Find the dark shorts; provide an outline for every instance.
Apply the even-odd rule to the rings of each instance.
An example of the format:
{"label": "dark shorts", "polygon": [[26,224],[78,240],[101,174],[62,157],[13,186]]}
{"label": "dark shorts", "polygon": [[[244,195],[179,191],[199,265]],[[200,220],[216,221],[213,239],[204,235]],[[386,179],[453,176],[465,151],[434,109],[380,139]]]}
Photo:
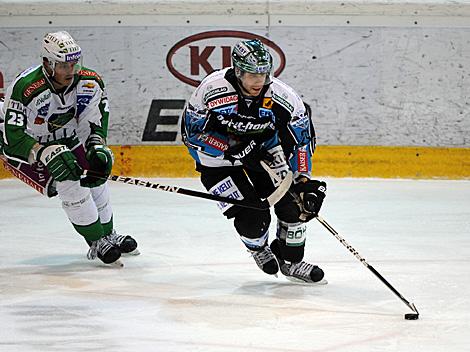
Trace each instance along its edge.
{"label": "dark shorts", "polygon": [[[222,184],[224,180],[230,178],[231,182],[233,181],[233,189],[239,191],[243,197],[243,199],[254,201],[268,197],[275,189],[275,188],[268,174],[264,172],[258,172],[246,169],[241,166],[235,167],[208,167],[197,164],[196,169],[201,175],[201,181],[205,188],[211,193],[226,196],[226,195],[219,192],[215,193],[213,189],[214,186]],[[226,210],[221,209],[227,218],[233,218],[241,208],[235,205],[230,207]]]}

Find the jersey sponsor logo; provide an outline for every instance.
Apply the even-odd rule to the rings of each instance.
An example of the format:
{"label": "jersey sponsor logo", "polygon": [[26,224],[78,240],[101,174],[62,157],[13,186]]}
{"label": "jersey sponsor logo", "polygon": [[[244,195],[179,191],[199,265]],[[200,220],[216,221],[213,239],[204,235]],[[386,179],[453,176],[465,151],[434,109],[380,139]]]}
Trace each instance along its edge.
{"label": "jersey sponsor logo", "polygon": [[35,82],[34,82],[30,85],[24,90],[23,94],[25,97],[29,97],[32,93],[44,85],[45,85],[46,82],[45,78],[43,78],[39,80]]}
{"label": "jersey sponsor logo", "polygon": [[232,49],[236,44],[242,40],[258,39],[269,48],[274,60],[274,77],[279,76],[284,69],[286,60],[285,55],[281,48],[272,41],[257,34],[242,31],[222,30],[217,30],[198,33],[182,39],[173,46],[169,51],[166,58],[166,63],[169,70],[177,79],[191,86],[197,87],[206,75],[216,70],[214,68],[226,68],[232,65],[231,55]]}
{"label": "jersey sponsor logo", "polygon": [[217,118],[221,124],[226,126],[229,132],[242,133],[250,133],[262,131],[269,129],[274,130],[275,128],[273,121],[260,121],[257,119],[252,117],[239,114],[238,117],[244,119],[235,121],[225,119],[224,115],[218,115]]}
{"label": "jersey sponsor logo", "polygon": [[201,134],[198,138],[199,140],[215,149],[225,152],[229,147],[227,143],[224,141],[215,137],[204,134]]}
{"label": "jersey sponsor logo", "polygon": [[309,119],[306,115],[302,114],[300,115],[294,115],[291,121],[291,125],[295,128],[306,129],[308,128],[309,120]]}
{"label": "jersey sponsor logo", "polygon": [[232,95],[230,96],[222,97],[214,100],[207,103],[209,109],[211,109],[215,108],[219,106],[226,105],[231,103],[238,102],[238,95]]}
{"label": "jersey sponsor logo", "polygon": [[101,78],[96,72],[88,70],[80,70],[78,73],[79,75],[84,76],[88,76],[95,77],[100,80],[101,80]]}
{"label": "jersey sponsor logo", "polygon": [[77,105],[88,105],[92,97],[87,95],[77,95]]}
{"label": "jersey sponsor logo", "polygon": [[34,121],[34,124],[39,125],[40,125],[44,124],[45,120],[44,117],[38,116],[37,115]]}
{"label": "jersey sponsor logo", "polygon": [[259,111],[259,116],[262,117],[271,117],[273,116],[273,112],[271,110],[267,109],[260,108]]}
{"label": "jersey sponsor logo", "polygon": [[95,84],[91,82],[88,82],[82,85],[83,88],[93,89],[95,86]]}
{"label": "jersey sponsor logo", "polygon": [[262,107],[266,109],[271,109],[272,107],[273,102],[271,98],[264,98],[263,100]]}
{"label": "jersey sponsor logo", "polygon": [[[211,194],[228,198],[242,200],[244,198],[237,186],[234,182],[230,176],[222,180],[211,188],[209,191]],[[222,202],[218,202],[218,206],[221,211],[225,211],[225,210],[233,205],[228,203]]]}
{"label": "jersey sponsor logo", "polygon": [[36,100],[35,105],[38,106],[39,106],[48,100],[51,96],[51,91],[49,90],[47,90],[43,93],[42,93],[36,97]]}
{"label": "jersey sponsor logo", "polygon": [[238,110],[237,107],[237,105],[231,105],[231,106],[215,109],[213,110],[225,115],[229,115],[233,113],[235,113],[236,114]]}
{"label": "jersey sponsor logo", "polygon": [[20,102],[15,100],[9,100],[8,109],[9,109],[17,111],[23,112],[25,109],[24,105]]}
{"label": "jersey sponsor logo", "polygon": [[[206,101],[211,97],[213,96],[227,91],[229,89],[226,87],[218,87],[220,88],[213,89],[209,91],[204,95],[203,100]],[[211,89],[210,87],[209,89]]]}
{"label": "jersey sponsor logo", "polygon": [[273,100],[275,101],[286,108],[289,112],[293,113],[294,109],[294,108],[287,100],[280,96],[274,93],[273,94]]}
{"label": "jersey sponsor logo", "polygon": [[303,148],[299,148],[297,156],[298,167],[298,171],[301,172],[308,172],[308,159],[307,161],[308,154],[304,146]]}
{"label": "jersey sponsor logo", "polygon": [[38,115],[43,116],[47,116],[49,110],[50,104],[51,103],[48,103],[46,104],[40,108],[38,110]]}

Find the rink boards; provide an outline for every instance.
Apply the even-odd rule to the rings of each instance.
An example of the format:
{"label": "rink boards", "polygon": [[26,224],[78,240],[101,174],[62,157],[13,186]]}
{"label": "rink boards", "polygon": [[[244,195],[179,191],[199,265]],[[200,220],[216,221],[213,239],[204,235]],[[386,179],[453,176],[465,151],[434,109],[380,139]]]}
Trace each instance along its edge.
{"label": "rink boards", "polygon": [[[349,177],[405,178],[416,179],[426,179],[430,178],[445,179],[470,179],[470,148],[440,148],[406,147],[342,146],[318,146],[313,158],[313,176]],[[121,175],[155,177],[194,177],[198,175],[194,168],[194,162],[184,146],[111,146],[116,158],[113,173]],[[0,178],[12,177],[9,173],[0,167]]]}
{"label": "rink boards", "polygon": [[[311,105],[319,146],[313,161],[315,174],[343,177],[381,177],[470,179],[470,67],[467,62],[470,55],[470,5],[468,1],[384,2],[275,1],[269,0],[232,3],[190,0],[177,2],[159,1],[133,3],[122,0],[115,3],[98,0],[91,3],[66,2],[55,3],[53,16],[48,2],[14,1],[0,4],[0,70],[0,96],[21,70],[38,62],[40,35],[49,31],[67,29],[81,45],[84,55],[84,64],[98,70],[106,83],[111,111],[108,141],[116,153],[115,172],[129,175],[182,177],[195,175],[193,162],[182,144],[179,126],[184,105],[200,80],[212,70],[230,65],[230,48],[238,41],[256,36],[265,41],[274,57],[275,75],[296,89],[304,101]],[[0,179],[9,175],[0,167]]]}

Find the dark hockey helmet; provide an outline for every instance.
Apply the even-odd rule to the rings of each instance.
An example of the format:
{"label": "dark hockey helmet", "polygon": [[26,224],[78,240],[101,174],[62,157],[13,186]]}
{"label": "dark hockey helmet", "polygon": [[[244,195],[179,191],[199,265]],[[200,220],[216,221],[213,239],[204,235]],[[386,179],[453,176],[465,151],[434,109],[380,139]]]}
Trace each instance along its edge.
{"label": "dark hockey helmet", "polygon": [[253,40],[241,41],[233,48],[232,55],[233,66],[235,67],[235,72],[238,78],[240,79],[243,73],[246,72],[257,74],[257,73],[266,74],[266,84],[270,83],[271,79],[273,64],[273,60],[270,53],[260,40],[255,39]]}

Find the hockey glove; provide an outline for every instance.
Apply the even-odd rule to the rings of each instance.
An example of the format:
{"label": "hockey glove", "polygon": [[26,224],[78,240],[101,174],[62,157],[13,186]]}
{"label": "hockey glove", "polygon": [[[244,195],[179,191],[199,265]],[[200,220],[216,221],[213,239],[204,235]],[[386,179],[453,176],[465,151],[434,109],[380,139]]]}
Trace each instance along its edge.
{"label": "hockey glove", "polygon": [[93,134],[90,134],[85,143],[85,148],[88,150],[91,146],[98,145],[105,145],[106,143],[105,139],[101,136],[95,133],[91,133]]}
{"label": "hockey glove", "polygon": [[257,171],[264,171],[260,164],[261,159],[272,163],[273,158],[263,146],[259,144],[254,140],[250,140],[248,141],[239,143],[234,146],[229,147],[229,148],[225,153],[225,158],[232,161],[239,160],[243,165],[249,169]]}
{"label": "hockey glove", "polygon": [[81,180],[81,186],[84,187],[93,188],[101,185],[105,183],[112,169],[114,158],[112,151],[105,145],[98,144],[90,146],[88,149],[85,156],[89,164],[89,169],[101,175],[100,177],[87,176]]}
{"label": "hockey glove", "polygon": [[292,186],[292,189],[296,197],[296,201],[300,211],[299,221],[307,222],[317,216],[321,208],[324,199],[326,195],[326,183],[322,181],[314,180],[306,180],[308,181],[298,183]]}
{"label": "hockey glove", "polygon": [[79,180],[83,170],[80,166],[74,154],[64,145],[52,145],[48,146],[45,146],[39,149],[37,153],[36,159],[44,164],[51,175],[56,181],[60,182],[68,180],[75,181]]}

